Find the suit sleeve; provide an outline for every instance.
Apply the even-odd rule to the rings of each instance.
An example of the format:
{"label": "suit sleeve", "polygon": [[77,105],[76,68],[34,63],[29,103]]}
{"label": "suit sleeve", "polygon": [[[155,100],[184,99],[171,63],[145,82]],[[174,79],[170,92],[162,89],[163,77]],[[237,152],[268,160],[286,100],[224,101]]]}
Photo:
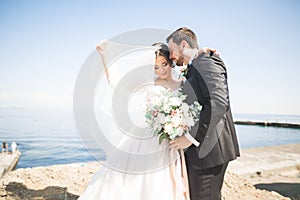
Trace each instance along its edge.
{"label": "suit sleeve", "polygon": [[201,142],[203,141],[205,137],[209,137],[213,132],[214,127],[216,127],[217,123],[222,119],[229,108],[229,100],[227,80],[227,75],[225,66],[222,60],[218,56],[206,54],[205,55],[197,59],[192,63],[197,72],[197,77],[198,85],[202,94],[199,96],[203,97],[199,100],[203,107],[199,119],[199,127],[195,139]]}

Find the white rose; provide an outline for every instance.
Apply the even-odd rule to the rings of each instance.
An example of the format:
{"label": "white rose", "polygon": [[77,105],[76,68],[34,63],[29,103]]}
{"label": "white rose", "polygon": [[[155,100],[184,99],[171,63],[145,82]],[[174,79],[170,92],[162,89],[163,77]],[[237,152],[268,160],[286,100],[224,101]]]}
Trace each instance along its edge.
{"label": "white rose", "polygon": [[170,135],[173,131],[173,127],[171,123],[167,123],[169,124],[165,124],[164,127],[165,131]]}
{"label": "white rose", "polygon": [[194,126],[195,123],[194,122],[193,117],[188,117],[184,119],[184,124],[185,124],[190,127],[193,126]]}
{"label": "white rose", "polygon": [[156,121],[155,122],[153,125],[153,130],[155,131],[159,131],[157,132],[161,131],[162,127],[161,124]]}
{"label": "white rose", "polygon": [[171,97],[169,100],[169,104],[172,106],[180,106],[182,102],[179,98],[175,97]]}
{"label": "white rose", "polygon": [[164,124],[165,122],[165,117],[166,119],[165,114],[161,113],[159,113],[157,117],[157,119],[160,124]]}
{"label": "white rose", "polygon": [[182,103],[182,104],[181,108],[184,113],[188,113],[189,109],[189,105],[186,103]]}
{"label": "white rose", "polygon": [[169,105],[168,104],[164,104],[163,109],[163,111],[167,113],[170,112],[170,108],[171,109]]}
{"label": "white rose", "polygon": [[183,112],[183,118],[186,119],[191,117],[192,116],[190,111],[186,112]]}
{"label": "white rose", "polygon": [[176,130],[176,132],[178,136],[182,136],[184,132],[184,130],[182,126],[179,126]]}
{"label": "white rose", "polygon": [[179,126],[182,122],[182,118],[181,118],[177,115],[176,115],[171,118],[171,122],[175,128],[176,127]]}

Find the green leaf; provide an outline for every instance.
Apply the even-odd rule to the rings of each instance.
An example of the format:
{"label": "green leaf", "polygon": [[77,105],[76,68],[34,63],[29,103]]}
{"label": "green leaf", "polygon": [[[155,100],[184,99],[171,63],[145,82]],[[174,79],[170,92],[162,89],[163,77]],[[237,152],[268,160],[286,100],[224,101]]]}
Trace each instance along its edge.
{"label": "green leaf", "polygon": [[164,139],[168,139],[168,137],[166,133],[162,133],[159,137],[159,145],[161,145],[161,144]]}
{"label": "green leaf", "polygon": [[153,116],[149,113],[146,113],[145,116],[147,119],[151,119],[152,117]]}
{"label": "green leaf", "polygon": [[180,98],[182,101],[186,99],[187,95],[184,95],[180,96]]}
{"label": "green leaf", "polygon": [[154,131],[154,135],[159,135],[159,134],[161,131],[162,130],[155,129]]}

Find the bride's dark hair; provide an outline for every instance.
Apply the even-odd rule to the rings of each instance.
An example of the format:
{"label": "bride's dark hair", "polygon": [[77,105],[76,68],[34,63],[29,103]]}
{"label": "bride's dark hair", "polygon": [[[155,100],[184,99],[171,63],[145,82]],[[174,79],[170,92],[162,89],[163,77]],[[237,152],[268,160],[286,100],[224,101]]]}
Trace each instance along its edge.
{"label": "bride's dark hair", "polygon": [[159,42],[160,43],[155,43],[151,46],[154,46],[159,48],[156,52],[155,51],[156,57],[161,56],[162,56],[167,60],[168,64],[172,67],[174,67],[173,62],[170,58],[170,53],[168,48],[166,44]]}

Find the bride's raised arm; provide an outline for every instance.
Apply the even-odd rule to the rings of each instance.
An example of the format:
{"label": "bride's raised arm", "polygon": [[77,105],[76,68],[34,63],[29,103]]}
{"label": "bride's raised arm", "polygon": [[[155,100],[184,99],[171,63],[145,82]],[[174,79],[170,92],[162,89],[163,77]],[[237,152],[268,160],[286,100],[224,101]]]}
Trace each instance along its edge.
{"label": "bride's raised arm", "polygon": [[111,83],[110,80],[108,66],[107,67],[108,62],[107,57],[106,51],[107,53],[107,40],[104,40],[102,41],[98,44],[96,45],[96,49],[100,55],[101,57],[102,63],[104,68],[108,83],[112,84]]}

